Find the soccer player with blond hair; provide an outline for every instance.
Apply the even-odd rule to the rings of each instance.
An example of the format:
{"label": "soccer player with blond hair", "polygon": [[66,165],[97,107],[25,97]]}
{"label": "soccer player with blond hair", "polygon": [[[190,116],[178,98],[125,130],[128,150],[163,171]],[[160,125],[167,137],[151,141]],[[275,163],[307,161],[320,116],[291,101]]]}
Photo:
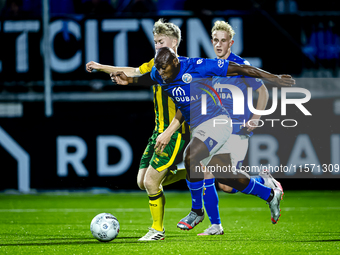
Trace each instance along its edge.
{"label": "soccer player with blond hair", "polygon": [[[168,171],[169,167],[181,162],[183,150],[186,144],[184,135],[189,135],[189,128],[184,122],[180,129],[175,132],[171,137],[170,142],[161,153],[155,150],[157,139],[168,126],[175,116],[177,110],[174,103],[163,91],[160,85],[153,85],[153,98],[155,114],[155,128],[152,135],[149,140],[141,159],[137,179],[137,183],[140,189],[147,191],[149,198],[149,205],[153,223],[148,233],[138,240],[144,241],[163,240],[165,236],[163,226],[165,198],[162,186],[168,185],[182,179],[185,179],[186,173],[184,169],[176,171]],[[177,25],[161,19],[154,23],[153,30],[155,48],[156,52],[159,48],[166,47],[172,48],[176,55],[181,39],[181,31]],[[134,77],[151,71],[154,64],[154,58],[148,62],[143,64],[137,68],[129,67],[117,67],[100,64],[92,61],[86,64],[87,71],[91,72],[95,69],[109,74],[118,71],[124,71],[129,77]]]}
{"label": "soccer player with blond hair", "polygon": [[[227,160],[229,165],[233,166],[239,171],[247,152],[249,138],[253,135],[253,131],[257,126],[261,116],[250,112],[247,100],[247,87],[251,88],[258,93],[256,110],[264,110],[268,101],[268,92],[266,87],[261,80],[240,75],[238,76],[228,77],[220,78],[222,77],[215,78],[214,84],[230,84],[240,88],[245,98],[244,103],[245,114],[239,115],[233,113],[233,104],[234,100],[233,95],[230,90],[224,88],[219,90],[222,102],[224,106],[228,111],[233,122],[233,131],[227,142],[215,157],[221,157]],[[235,32],[229,23],[224,21],[216,21],[211,31],[212,41],[215,53],[218,59],[225,59],[240,64],[251,65],[248,61],[233,53],[230,49],[234,43],[233,39]],[[205,195],[204,200],[205,208],[209,216],[211,222],[211,226],[199,235],[210,235],[223,234],[223,229],[221,224],[218,206],[218,198],[215,186],[215,177],[210,173],[206,173],[205,178]],[[283,192],[281,184],[273,178],[268,171],[261,170],[258,176],[253,176],[254,180],[271,188],[279,188]],[[218,183],[221,190],[228,193],[235,193],[239,191],[224,184]],[[202,162],[207,165],[211,159]],[[271,218],[273,224],[277,223],[275,219]]]}

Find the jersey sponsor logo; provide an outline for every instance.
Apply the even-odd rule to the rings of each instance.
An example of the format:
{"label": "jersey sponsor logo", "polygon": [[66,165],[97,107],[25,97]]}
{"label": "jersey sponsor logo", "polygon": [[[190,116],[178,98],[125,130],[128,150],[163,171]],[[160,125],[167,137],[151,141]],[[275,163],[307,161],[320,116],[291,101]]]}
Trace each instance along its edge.
{"label": "jersey sponsor logo", "polygon": [[218,67],[221,68],[224,66],[224,60],[219,59],[218,62]]}
{"label": "jersey sponsor logo", "polygon": [[198,61],[197,59],[197,64],[202,64],[203,60],[204,59],[199,59]]}
{"label": "jersey sponsor logo", "polygon": [[172,91],[172,95],[175,96],[185,96],[186,94],[185,95],[185,90],[183,88],[179,87],[175,87]]}
{"label": "jersey sponsor logo", "polygon": [[175,100],[179,102],[189,102],[199,100],[199,96],[197,95],[193,96],[190,96],[192,97],[186,96],[178,97],[174,97],[174,101]]}
{"label": "jersey sponsor logo", "polygon": [[165,152],[155,151],[156,152],[154,153],[160,157],[168,157],[169,156],[168,153]]}
{"label": "jersey sponsor logo", "polygon": [[176,87],[172,89],[172,91],[173,101],[184,102],[189,102],[199,100],[199,95],[187,96],[185,90],[183,88],[179,87]]}
{"label": "jersey sponsor logo", "polygon": [[192,77],[191,74],[187,73],[183,74],[182,78],[183,82],[188,83],[190,83],[192,81]]}
{"label": "jersey sponsor logo", "polygon": [[220,98],[223,99],[232,99],[232,94],[230,93],[219,93]]}

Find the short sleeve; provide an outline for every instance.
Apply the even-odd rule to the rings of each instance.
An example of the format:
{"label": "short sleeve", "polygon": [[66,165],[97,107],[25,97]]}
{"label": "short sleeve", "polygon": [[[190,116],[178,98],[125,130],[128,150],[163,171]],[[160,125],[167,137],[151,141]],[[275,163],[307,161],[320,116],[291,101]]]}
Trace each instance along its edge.
{"label": "short sleeve", "polygon": [[222,77],[226,77],[227,75],[228,68],[229,64],[229,61],[224,59],[196,59],[195,65],[195,69],[200,73],[202,77],[207,77],[205,78],[216,76]]}
{"label": "short sleeve", "polygon": [[144,74],[151,71],[153,66],[154,66],[154,59],[151,59],[149,62],[145,63],[140,66],[139,65],[139,70],[141,74]]}

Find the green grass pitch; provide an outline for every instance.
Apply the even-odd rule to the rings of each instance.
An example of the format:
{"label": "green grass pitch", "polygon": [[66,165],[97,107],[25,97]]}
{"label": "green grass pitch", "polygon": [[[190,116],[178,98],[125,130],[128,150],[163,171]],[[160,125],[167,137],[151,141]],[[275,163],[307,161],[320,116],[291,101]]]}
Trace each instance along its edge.
{"label": "green grass pitch", "polygon": [[[281,204],[282,215],[278,224],[274,226],[270,220],[270,212],[266,203],[256,197],[240,194],[230,195],[219,192],[220,202],[220,212],[225,234],[221,236],[196,236],[210,225],[207,216],[203,222],[190,231],[182,231],[176,228],[177,222],[188,213],[191,204],[189,192],[169,192],[165,190],[166,200],[165,225],[166,235],[165,241],[149,242],[141,242],[137,240],[146,233],[152,222],[148,206],[148,199],[145,192],[119,193],[112,193],[97,195],[86,193],[55,194],[41,193],[34,195],[16,195],[0,194],[0,254],[152,254],[340,254],[340,191],[286,191],[284,199]],[[103,212],[109,212],[117,217],[121,226],[120,233],[116,239],[108,243],[102,243],[94,239],[90,231],[90,222],[95,215]]]}

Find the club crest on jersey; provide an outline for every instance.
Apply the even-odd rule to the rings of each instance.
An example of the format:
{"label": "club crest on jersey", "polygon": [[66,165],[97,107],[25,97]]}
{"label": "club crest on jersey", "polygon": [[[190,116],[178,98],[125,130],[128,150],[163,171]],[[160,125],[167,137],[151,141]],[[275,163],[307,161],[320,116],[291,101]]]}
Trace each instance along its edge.
{"label": "club crest on jersey", "polygon": [[207,147],[210,152],[211,150],[219,143],[210,137],[208,137],[204,142],[204,143]]}
{"label": "club crest on jersey", "polygon": [[198,61],[197,59],[197,64],[202,64],[203,60],[204,59],[199,59]]}
{"label": "club crest on jersey", "polygon": [[184,75],[183,73],[182,80],[184,83],[190,83],[192,81],[192,77],[191,74],[187,73],[185,73]]}
{"label": "club crest on jersey", "polygon": [[218,67],[221,68],[224,66],[224,61],[220,59],[218,61]]}

